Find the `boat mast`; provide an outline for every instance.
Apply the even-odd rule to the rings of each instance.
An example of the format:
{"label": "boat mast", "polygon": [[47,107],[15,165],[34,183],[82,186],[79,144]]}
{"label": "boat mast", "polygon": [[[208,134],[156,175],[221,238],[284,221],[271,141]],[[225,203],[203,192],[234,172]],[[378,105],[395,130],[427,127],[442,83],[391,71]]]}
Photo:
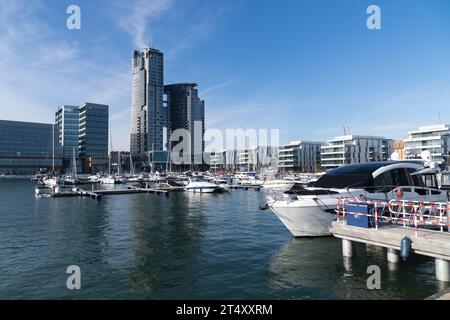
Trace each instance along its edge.
{"label": "boat mast", "polygon": [[77,167],[76,162],[75,147],[73,147],[73,176],[76,177],[77,175]]}
{"label": "boat mast", "polygon": [[130,153],[130,174],[132,175],[136,174],[134,172],[134,168],[132,158],[131,151]]}
{"label": "boat mast", "polygon": [[52,175],[54,175],[55,169],[55,124],[53,124],[52,129],[53,127],[52,134]]}
{"label": "boat mast", "polygon": [[110,145],[109,160],[109,175],[111,175],[111,154],[113,149],[112,140],[112,134],[110,130]]}
{"label": "boat mast", "polygon": [[121,153],[122,152],[118,151],[118,166],[117,164],[118,168],[118,174],[120,177],[121,173]]}
{"label": "boat mast", "polygon": [[169,168],[170,172],[172,172],[172,168],[171,153],[171,145],[169,142]]}

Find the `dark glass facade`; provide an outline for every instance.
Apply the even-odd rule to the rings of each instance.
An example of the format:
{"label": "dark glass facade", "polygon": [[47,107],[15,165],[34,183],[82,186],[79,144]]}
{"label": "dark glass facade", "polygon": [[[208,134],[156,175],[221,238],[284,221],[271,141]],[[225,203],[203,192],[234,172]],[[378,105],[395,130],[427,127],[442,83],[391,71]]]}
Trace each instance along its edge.
{"label": "dark glass facade", "polygon": [[[200,99],[198,95],[197,84],[193,83],[182,83],[178,84],[173,84],[164,86],[164,91],[167,96],[167,103],[169,108],[169,112],[171,128],[171,133],[178,129],[185,129],[190,133],[191,143],[191,164],[186,164],[186,169],[198,167],[190,165],[195,163],[195,157],[200,157],[200,163],[205,147],[204,143],[205,123],[205,101]],[[200,123],[201,128],[201,141],[195,141],[195,122]],[[196,155],[196,144],[201,144],[200,155]],[[172,142],[172,148],[179,142]]]}
{"label": "dark glass facade", "polygon": [[[51,124],[34,123],[13,121],[0,120],[0,174],[21,174],[30,175],[38,172],[51,171],[53,162],[53,146],[55,146],[55,170],[60,171],[62,163],[57,142],[57,135],[55,127]],[[55,143],[52,142],[54,137]]]}
{"label": "dark glass facade", "polygon": [[70,106],[64,105],[59,108],[55,116],[55,120],[58,136],[58,143],[60,148],[62,152],[62,156],[64,160],[71,160],[73,157],[73,153],[74,147],[78,154],[79,132],[79,126],[80,124],[79,119],[79,115],[80,111],[78,106]]}
{"label": "dark glass facade", "polygon": [[79,143],[79,156],[84,159],[84,167],[83,171],[86,173],[92,173],[105,170],[108,164],[108,148],[109,116],[109,109],[108,105],[89,103],[87,103],[80,107],[80,120]]}

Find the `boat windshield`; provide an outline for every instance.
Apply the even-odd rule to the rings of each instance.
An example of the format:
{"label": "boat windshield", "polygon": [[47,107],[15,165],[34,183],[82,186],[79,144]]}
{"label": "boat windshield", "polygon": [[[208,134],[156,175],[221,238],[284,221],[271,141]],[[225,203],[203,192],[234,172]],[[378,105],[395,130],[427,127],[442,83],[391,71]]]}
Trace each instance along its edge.
{"label": "boat windshield", "polygon": [[334,169],[329,171],[314,183],[314,187],[327,188],[360,188],[374,185],[373,184],[373,178],[372,173],[384,166],[391,164],[391,162],[372,162],[374,163],[351,164]]}
{"label": "boat windshield", "polygon": [[450,186],[450,172],[442,172],[441,177],[441,185],[444,186]]}

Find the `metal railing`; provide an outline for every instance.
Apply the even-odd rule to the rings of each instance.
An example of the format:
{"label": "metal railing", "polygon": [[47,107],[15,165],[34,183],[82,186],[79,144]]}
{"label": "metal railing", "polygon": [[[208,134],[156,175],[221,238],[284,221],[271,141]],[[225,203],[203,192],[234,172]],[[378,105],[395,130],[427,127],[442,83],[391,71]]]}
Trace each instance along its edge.
{"label": "metal railing", "polygon": [[[444,232],[445,227],[450,233],[450,202],[440,202],[422,201],[394,199],[386,202],[382,201],[378,201],[362,200],[355,197],[350,197],[346,198],[338,198],[337,209],[338,222],[341,219],[346,223],[348,215],[365,216],[373,218],[375,229],[379,228],[380,223],[389,223],[399,225],[405,227],[414,227],[416,231],[420,228],[426,228],[432,226]],[[346,209],[348,204],[359,204],[371,206],[373,214],[367,214],[356,212],[352,212]]]}

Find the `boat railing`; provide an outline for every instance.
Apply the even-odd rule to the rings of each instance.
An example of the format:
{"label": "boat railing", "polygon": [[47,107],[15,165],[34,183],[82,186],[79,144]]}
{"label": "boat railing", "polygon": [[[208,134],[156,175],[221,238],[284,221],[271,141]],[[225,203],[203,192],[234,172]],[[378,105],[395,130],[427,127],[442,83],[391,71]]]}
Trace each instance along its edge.
{"label": "boat railing", "polygon": [[[380,225],[387,224],[394,224],[405,227],[418,229],[431,227],[442,232],[446,231],[450,232],[450,202],[440,202],[394,199],[387,201],[380,201],[362,200],[356,197],[338,198],[336,213],[337,211],[338,221],[341,220],[345,223],[350,215],[357,216],[368,216],[373,222],[375,229],[378,229]],[[348,207],[349,204],[356,204],[365,205],[371,208],[367,213],[353,212]]]}

